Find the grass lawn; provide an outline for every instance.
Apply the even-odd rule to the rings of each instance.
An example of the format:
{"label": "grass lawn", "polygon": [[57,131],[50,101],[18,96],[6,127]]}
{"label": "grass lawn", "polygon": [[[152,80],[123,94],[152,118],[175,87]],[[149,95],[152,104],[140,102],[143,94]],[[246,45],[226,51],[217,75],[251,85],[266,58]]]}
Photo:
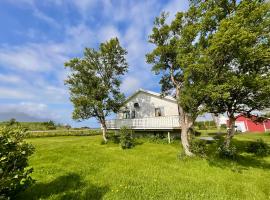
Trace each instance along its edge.
{"label": "grass lawn", "polygon": [[[114,144],[100,145],[101,136],[86,136],[80,137],[70,136],[68,137],[60,137],[32,138],[27,141],[35,145],[36,151],[30,160],[30,164],[34,169],[33,178],[37,180],[36,184],[18,196],[17,199],[115,199],[213,199],[270,199],[270,157],[259,159],[247,153],[242,153],[242,158],[238,161],[227,161],[215,159],[187,158],[181,159],[177,156],[181,153],[180,144],[176,143],[170,144],[159,144],[151,143],[146,141],[129,150],[121,150],[118,145]],[[236,135],[236,144],[261,137],[270,144],[270,136],[257,134],[253,135]]]}

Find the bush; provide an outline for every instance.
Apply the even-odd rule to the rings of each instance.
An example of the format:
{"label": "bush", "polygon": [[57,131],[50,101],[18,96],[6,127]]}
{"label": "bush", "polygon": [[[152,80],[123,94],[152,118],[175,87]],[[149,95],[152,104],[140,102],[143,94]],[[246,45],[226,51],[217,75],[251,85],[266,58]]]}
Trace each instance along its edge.
{"label": "bush", "polygon": [[19,121],[18,123],[15,118],[11,118],[7,123],[7,126],[10,126],[19,125]]}
{"label": "bush", "polygon": [[225,124],[221,124],[220,128],[223,129],[227,129],[227,125]]}
{"label": "bush", "polygon": [[120,145],[122,149],[129,149],[133,147],[134,145],[134,140],[132,134],[133,133],[131,129],[129,129],[126,127],[121,127],[120,132]]}
{"label": "bush", "polygon": [[115,134],[111,136],[111,139],[113,143],[118,144],[120,143],[120,136],[116,134]]}
{"label": "bush", "polygon": [[203,157],[206,157],[207,152],[207,148],[206,141],[198,139],[192,139],[192,141],[190,143],[190,148],[191,152],[195,154],[196,155]]}
{"label": "bush", "polygon": [[213,136],[213,137],[216,141],[217,139],[220,144],[223,143],[224,139],[225,138],[221,135],[223,134],[217,134]]}
{"label": "bush", "polygon": [[237,155],[237,149],[236,147],[232,145],[229,147],[227,147],[223,144],[222,144],[218,147],[217,152],[220,158],[231,159],[236,159]]}
{"label": "bush", "polygon": [[163,137],[160,135],[153,135],[149,137],[149,142],[157,144],[168,144],[168,139],[164,137]]}
{"label": "bush", "polygon": [[56,127],[55,123],[51,120],[47,122],[44,122],[44,126],[45,126],[47,130],[55,130],[56,128]]}
{"label": "bush", "polygon": [[201,132],[195,130],[191,132],[193,133],[192,134],[197,137],[200,136],[201,136]]}
{"label": "bush", "polygon": [[27,169],[25,168],[28,167],[28,157],[33,154],[34,150],[33,146],[24,142],[25,130],[18,126],[17,127],[13,126],[14,127],[7,127],[0,129],[0,199],[7,199],[11,198],[18,192],[24,189],[28,186],[33,182],[32,178],[28,175],[33,172],[33,168]]}
{"label": "bush", "polygon": [[207,130],[207,129],[206,125],[202,123],[198,123],[198,129],[201,130]]}
{"label": "bush", "polygon": [[270,150],[268,145],[269,144],[265,143],[261,138],[259,139],[255,142],[251,142],[247,147],[247,152],[252,153],[253,153],[257,156],[262,157],[267,156],[270,152]]}

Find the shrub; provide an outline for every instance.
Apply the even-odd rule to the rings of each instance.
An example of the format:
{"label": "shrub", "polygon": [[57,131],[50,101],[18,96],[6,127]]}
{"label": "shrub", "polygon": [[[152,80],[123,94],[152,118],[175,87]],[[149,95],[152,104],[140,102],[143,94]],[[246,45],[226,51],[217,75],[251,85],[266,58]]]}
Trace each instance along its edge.
{"label": "shrub", "polygon": [[161,136],[163,135],[153,135],[149,137],[149,142],[159,144],[168,144],[168,139],[164,137]]}
{"label": "shrub", "polygon": [[111,136],[111,139],[113,143],[118,144],[120,143],[120,136],[116,134],[115,134]]}
{"label": "shrub", "polygon": [[44,124],[47,130],[55,130],[56,128],[55,122],[54,122],[51,120],[47,122],[44,122]]}
{"label": "shrub", "polygon": [[107,132],[107,136],[108,142],[111,142],[115,144],[119,144],[120,142],[120,136],[119,132],[114,132],[116,131],[112,132]]}
{"label": "shrub", "polygon": [[134,140],[132,134],[132,130],[126,127],[121,127],[120,130],[120,145],[122,149],[128,149],[133,147],[134,145]]}
{"label": "shrub", "polygon": [[7,126],[10,126],[19,125],[19,121],[18,123],[15,118],[11,118],[7,123]]}
{"label": "shrub", "polygon": [[203,157],[205,157],[207,153],[207,148],[206,141],[198,139],[192,139],[190,143],[190,148],[191,152],[195,154],[196,155]]}
{"label": "shrub", "polygon": [[199,123],[198,126],[199,129],[202,130],[207,130],[207,128],[205,124],[201,123]]}
{"label": "shrub", "polygon": [[216,141],[217,139],[220,144],[223,143],[224,139],[225,138],[221,135],[223,134],[217,134],[213,136],[213,137]]}
{"label": "shrub", "polygon": [[252,153],[253,153],[257,156],[263,157],[268,155],[270,152],[270,150],[268,145],[269,144],[265,143],[261,138],[259,139],[255,142],[251,142],[247,147],[247,152]]}
{"label": "shrub", "polygon": [[0,129],[0,199],[7,199],[11,198],[18,192],[24,189],[32,183],[33,181],[29,175],[34,170],[31,168],[26,169],[28,166],[28,157],[33,154],[34,150],[33,146],[24,142],[25,130],[18,126],[17,127],[13,126],[14,127],[7,127]]}
{"label": "shrub", "polygon": [[231,159],[236,159],[237,155],[237,149],[236,147],[232,145],[229,147],[227,147],[223,144],[222,144],[218,147],[217,152],[220,158]]}
{"label": "shrub", "polygon": [[221,124],[220,128],[223,129],[227,129],[227,125],[225,124]]}
{"label": "shrub", "polygon": [[201,136],[201,132],[195,130],[191,132],[193,133],[192,134],[197,137],[200,136]]}

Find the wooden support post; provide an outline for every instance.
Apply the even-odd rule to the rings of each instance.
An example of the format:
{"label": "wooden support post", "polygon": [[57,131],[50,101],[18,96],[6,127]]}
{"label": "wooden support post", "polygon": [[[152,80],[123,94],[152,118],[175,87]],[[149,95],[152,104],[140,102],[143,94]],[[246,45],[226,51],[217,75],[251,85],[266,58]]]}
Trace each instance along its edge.
{"label": "wooden support post", "polygon": [[170,132],[168,132],[168,143],[170,144],[171,143]]}

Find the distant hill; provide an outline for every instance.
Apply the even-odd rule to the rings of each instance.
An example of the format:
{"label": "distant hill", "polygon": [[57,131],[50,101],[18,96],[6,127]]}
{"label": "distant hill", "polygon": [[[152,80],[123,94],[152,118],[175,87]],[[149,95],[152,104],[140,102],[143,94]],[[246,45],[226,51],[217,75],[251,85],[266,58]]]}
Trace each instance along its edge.
{"label": "distant hill", "polygon": [[0,121],[7,121],[11,119],[11,118],[15,118],[17,121],[22,122],[43,122],[48,121],[51,119],[43,118],[39,118],[31,116],[21,112],[0,112]]}

